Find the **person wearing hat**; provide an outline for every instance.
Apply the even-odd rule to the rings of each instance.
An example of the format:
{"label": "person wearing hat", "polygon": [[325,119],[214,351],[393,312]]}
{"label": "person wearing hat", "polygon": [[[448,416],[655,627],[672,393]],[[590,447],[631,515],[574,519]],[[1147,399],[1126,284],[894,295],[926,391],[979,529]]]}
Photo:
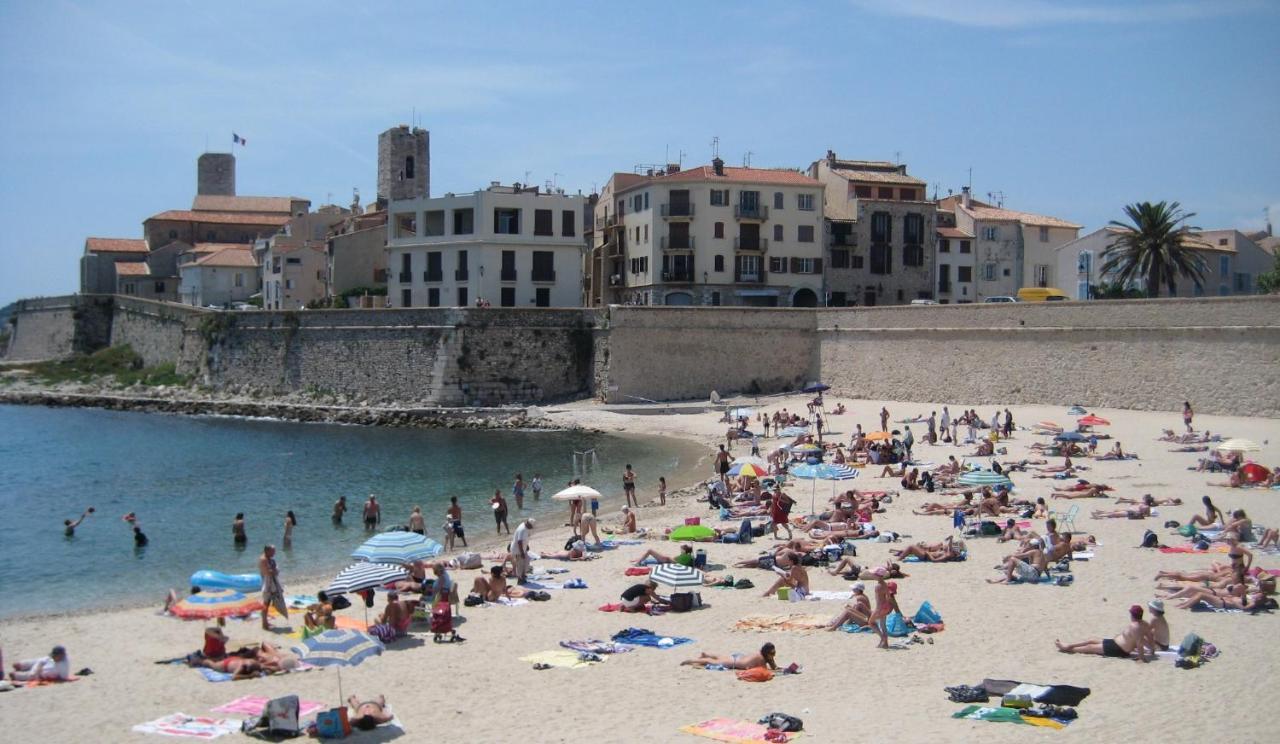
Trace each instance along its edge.
{"label": "person wearing hat", "polygon": [[872,572],[876,582],[876,602],[874,611],[869,619],[872,627],[880,637],[878,648],[888,649],[887,619],[891,613],[896,612],[901,613],[896,597],[897,587],[896,582],[886,582],[888,571],[878,567]]}
{"label": "person wearing hat", "polygon": [[871,610],[870,602],[865,593],[865,584],[860,581],[851,585],[852,596],[851,601],[833,621],[826,626],[826,630],[833,631],[848,623],[852,623],[861,626],[868,626],[870,622]]}
{"label": "person wearing hat", "polygon": [[1165,614],[1164,602],[1160,599],[1152,599],[1147,606],[1153,615],[1149,624],[1151,628],[1154,645],[1153,651],[1168,651],[1170,646],[1170,629]]}
{"label": "person wearing hat", "polygon": [[59,644],[53,648],[48,656],[14,663],[10,679],[17,681],[48,680],[53,681],[64,681],[70,679],[70,665],[65,648]]}

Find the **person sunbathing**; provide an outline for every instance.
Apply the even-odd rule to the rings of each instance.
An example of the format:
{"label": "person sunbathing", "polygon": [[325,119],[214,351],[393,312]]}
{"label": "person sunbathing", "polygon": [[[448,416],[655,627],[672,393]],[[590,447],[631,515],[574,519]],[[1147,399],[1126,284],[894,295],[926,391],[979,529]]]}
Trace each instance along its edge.
{"label": "person sunbathing", "polygon": [[1184,445],[1182,446],[1173,448],[1168,450],[1169,452],[1180,453],[1192,453],[1207,452],[1210,448],[1206,445]]}
{"label": "person sunbathing", "polygon": [[865,594],[865,584],[860,581],[853,584],[851,588],[852,593],[851,602],[845,606],[841,612],[826,626],[826,630],[833,631],[849,623],[864,627],[869,626],[872,610],[869,598]]}
{"label": "person sunbathing", "polygon": [[232,655],[219,660],[203,659],[194,665],[233,675],[233,679],[238,680],[260,676],[263,672],[262,665],[255,659]]}
{"label": "person sunbathing", "polygon": [[267,674],[288,672],[298,669],[300,664],[297,656],[279,647],[264,641],[259,646],[254,655],[255,660],[261,664],[263,671]]}
{"label": "person sunbathing", "polygon": [[733,564],[735,568],[760,568],[768,570],[776,566],[786,568],[799,563],[803,555],[802,552],[792,550],[784,546],[780,546],[772,552],[739,561]]}
{"label": "person sunbathing", "polygon": [[1071,654],[1090,654],[1116,658],[1129,658],[1136,650],[1137,660],[1148,662],[1156,657],[1148,650],[1155,646],[1150,625],[1143,620],[1143,608],[1137,604],[1130,607],[1130,624],[1117,638],[1097,639],[1068,644],[1055,640],[1055,645],[1060,652]]}
{"label": "person sunbathing", "polygon": [[1082,481],[1074,486],[1062,490],[1054,489],[1052,493],[1053,498],[1071,499],[1104,498],[1106,493],[1112,490],[1112,487],[1102,484],[1091,484],[1086,481]]}
{"label": "person sunbathing", "polygon": [[988,440],[979,441],[975,452],[967,454],[966,457],[983,457],[992,456],[994,453],[994,444]]}
{"label": "person sunbathing", "polygon": [[1164,498],[1156,499],[1149,494],[1145,494],[1141,499],[1133,499],[1126,497],[1116,497],[1116,504],[1129,504],[1146,503],[1151,506],[1177,506],[1182,504],[1181,498]]}
{"label": "person sunbathing", "polygon": [[890,550],[891,554],[901,559],[915,557],[925,562],[947,562],[959,560],[965,549],[964,541],[950,536],[943,541],[931,544],[920,542],[900,550]]}
{"label": "person sunbathing", "polygon": [[780,572],[779,578],[760,596],[767,597],[774,594],[777,590],[785,586],[802,598],[808,596],[810,592],[810,581],[807,571],[800,562],[796,562],[789,569],[784,571],[779,568],[773,570]]}
{"label": "person sunbathing", "polygon": [[489,577],[480,576],[475,579],[470,594],[473,596],[477,596],[485,602],[496,602],[502,597],[513,598],[523,597],[526,592],[524,588],[509,586],[501,565],[491,567]]}
{"label": "person sunbathing", "polygon": [[1026,536],[1026,532],[1020,529],[1013,518],[1007,519],[1004,527],[997,541],[1001,543],[1014,540],[1021,540]]}
{"label": "person sunbathing", "polygon": [[1257,544],[1257,548],[1276,547],[1280,542],[1280,529],[1274,528],[1267,528],[1264,531]]}
{"label": "person sunbathing", "polygon": [[1125,518],[1128,519],[1144,519],[1151,516],[1153,498],[1149,495],[1145,495],[1142,502],[1130,509],[1106,511],[1095,510],[1091,513],[1093,519]]}
{"label": "person sunbathing", "polygon": [[1112,449],[1103,455],[1097,456],[1096,460],[1114,460],[1137,459],[1137,456],[1132,454],[1127,455],[1124,453],[1120,442],[1116,441]]}
{"label": "person sunbathing", "polygon": [[1060,466],[1050,466],[1034,468],[1040,472],[1049,473],[1062,473],[1072,470],[1074,466],[1069,455],[1064,458],[1064,464]]}
{"label": "person sunbathing", "polygon": [[674,557],[663,554],[653,549],[648,549],[632,564],[638,566],[643,565],[646,560],[651,560],[655,563],[660,564],[678,563],[682,565],[689,566],[693,566],[693,548],[689,545],[682,545],[680,554]]}
{"label": "person sunbathing", "polygon": [[1032,553],[1033,562],[1029,562],[1014,556],[1007,558],[1003,565],[1005,575],[1000,579],[987,579],[987,583],[994,584],[1027,583],[1033,584],[1039,582],[1042,576],[1046,575],[1048,571],[1047,558],[1043,552],[1037,550]]}
{"label": "person sunbathing", "polygon": [[372,730],[381,724],[389,723],[394,720],[394,716],[387,712],[385,697],[381,694],[376,698],[361,702],[353,693],[347,700],[347,704],[352,711],[350,723],[353,728],[366,731]]}
{"label": "person sunbathing", "polygon": [[[580,539],[574,541],[571,548],[567,550],[541,553],[541,558],[548,559],[574,561],[589,560],[592,556],[588,556],[586,552],[586,544]],[[673,562],[669,560],[659,562],[666,563]]]}
{"label": "person sunbathing", "polygon": [[882,470],[878,477],[883,478],[889,477],[900,478],[906,477],[907,469],[906,465],[904,462],[896,472],[894,470],[892,465],[886,465]]}
{"label": "person sunbathing", "polygon": [[760,648],[759,652],[745,655],[741,654],[719,655],[703,652],[696,658],[683,661],[680,665],[694,666],[700,668],[715,665],[735,670],[742,670],[765,666],[773,670],[777,670],[776,657],[776,649],[773,643],[766,643]]}

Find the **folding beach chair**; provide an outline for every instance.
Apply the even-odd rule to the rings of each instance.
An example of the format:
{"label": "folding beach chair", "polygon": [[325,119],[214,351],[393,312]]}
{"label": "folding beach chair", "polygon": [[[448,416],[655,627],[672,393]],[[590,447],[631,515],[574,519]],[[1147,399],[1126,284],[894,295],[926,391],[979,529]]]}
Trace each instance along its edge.
{"label": "folding beach chair", "polygon": [[1079,512],[1080,508],[1078,504],[1073,504],[1066,513],[1062,515],[1058,520],[1058,526],[1069,534],[1075,532],[1075,527],[1074,520]]}

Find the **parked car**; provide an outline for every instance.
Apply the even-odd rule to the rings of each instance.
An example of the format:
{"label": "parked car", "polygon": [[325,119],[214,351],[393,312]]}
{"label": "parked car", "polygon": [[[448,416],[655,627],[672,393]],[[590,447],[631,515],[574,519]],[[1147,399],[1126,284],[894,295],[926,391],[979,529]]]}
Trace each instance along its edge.
{"label": "parked car", "polygon": [[1033,288],[1025,288],[1019,289],[1017,295],[1019,301],[1028,302],[1061,301],[1066,301],[1070,299],[1068,295],[1060,289],[1048,287],[1037,287]]}
{"label": "parked car", "polygon": [[915,299],[910,302],[911,305],[935,305],[939,304],[936,300],[932,299]]}
{"label": "parked car", "polygon": [[1017,298],[1010,296],[992,296],[984,299],[984,303],[1012,303],[1019,302]]}

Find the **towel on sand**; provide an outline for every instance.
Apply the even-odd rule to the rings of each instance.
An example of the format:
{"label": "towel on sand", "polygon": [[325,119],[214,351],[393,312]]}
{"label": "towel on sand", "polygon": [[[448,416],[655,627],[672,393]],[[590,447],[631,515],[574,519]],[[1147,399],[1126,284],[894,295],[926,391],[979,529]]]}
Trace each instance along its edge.
{"label": "towel on sand", "polygon": [[557,668],[579,668],[602,662],[605,657],[600,657],[600,661],[582,659],[580,652],[567,649],[554,649],[535,653],[520,657],[521,661],[534,664],[544,664]]}
{"label": "towel on sand", "polygon": [[981,720],[991,722],[1005,722],[1019,724],[1025,724],[1054,729],[1060,729],[1065,727],[1069,721],[1061,721],[1049,718],[1026,716],[1022,716],[1017,709],[1010,708],[969,705],[951,716],[960,719]]}
{"label": "towel on sand", "polygon": [[136,725],[131,729],[136,732],[188,738],[210,739],[241,731],[241,721],[234,719],[229,719],[189,716],[179,712],[148,722]]}
{"label": "towel on sand", "polygon": [[1224,553],[1229,552],[1229,546],[1221,543],[1216,545],[1212,545],[1206,550],[1200,550],[1191,545],[1169,546],[1162,546],[1157,549],[1162,553],[1175,554]]}
{"label": "towel on sand", "polygon": [[[692,642],[693,639],[684,637],[658,635],[649,630],[634,627],[620,631],[612,636],[613,641],[620,643],[658,648],[670,648]],[[670,644],[661,642],[669,639]]]}
{"label": "towel on sand", "polygon": [[827,617],[809,614],[788,614],[784,615],[754,615],[745,617],[731,625],[732,630],[761,632],[780,631],[786,631],[807,632],[821,629],[825,627],[829,621]]}
{"label": "towel on sand", "polygon": [[[697,736],[733,744],[746,744],[769,741],[764,734],[769,731],[768,727],[762,724],[725,718],[715,718],[681,727],[679,731]],[[787,742],[799,736],[800,732],[785,732]]]}
{"label": "towel on sand", "polygon": [[561,641],[559,646],[573,651],[583,653],[609,654],[630,652],[635,649],[631,646],[608,641],[602,641],[595,639],[587,639],[585,640],[577,640]]}
{"label": "towel on sand", "polygon": [[[261,716],[270,699],[264,696],[244,696],[216,708],[211,708],[212,712],[256,718]],[[304,717],[330,707],[325,704],[313,701],[299,700],[299,716]]]}

